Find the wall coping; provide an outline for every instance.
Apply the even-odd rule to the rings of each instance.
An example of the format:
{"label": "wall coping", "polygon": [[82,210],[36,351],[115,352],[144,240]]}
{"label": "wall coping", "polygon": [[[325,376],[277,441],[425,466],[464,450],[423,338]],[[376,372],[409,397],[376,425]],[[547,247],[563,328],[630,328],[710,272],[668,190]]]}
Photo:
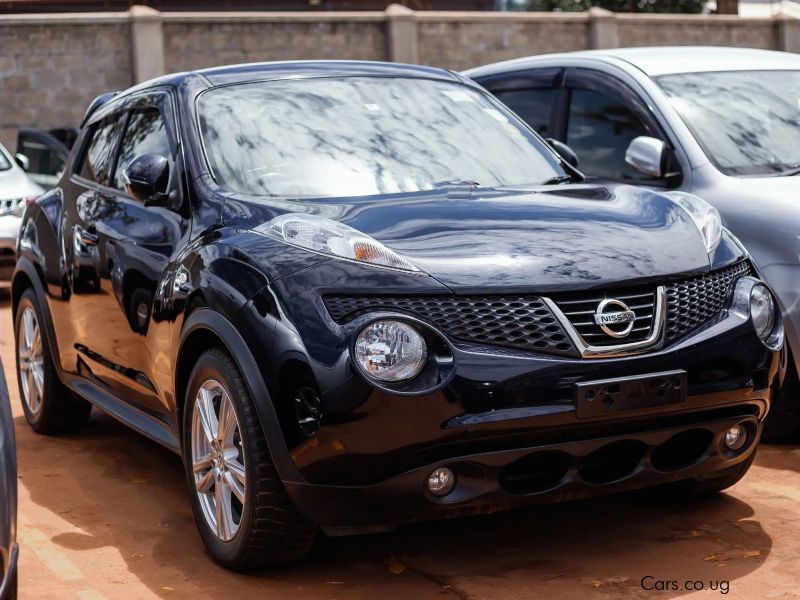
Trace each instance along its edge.
{"label": "wall coping", "polygon": [[[239,23],[246,22],[261,23],[280,22],[284,23],[333,22],[386,22],[398,16],[392,13],[389,7],[386,11],[338,12],[280,12],[258,11],[224,12],[217,11],[201,12],[160,12],[150,9],[143,15],[140,6],[135,6],[128,12],[57,13],[4,15],[0,22],[1,26],[122,24],[131,23],[134,19],[147,20],[159,20],[166,24],[219,23]],[[587,22],[598,17],[590,12],[559,13],[533,12],[434,11],[414,11],[409,11],[401,17],[421,23],[459,22],[466,23],[498,23]],[[609,13],[601,18],[613,19],[621,23],[692,23],[763,24],[786,20],[795,20],[792,16],[782,13],[763,17],[743,17],[732,15]]]}

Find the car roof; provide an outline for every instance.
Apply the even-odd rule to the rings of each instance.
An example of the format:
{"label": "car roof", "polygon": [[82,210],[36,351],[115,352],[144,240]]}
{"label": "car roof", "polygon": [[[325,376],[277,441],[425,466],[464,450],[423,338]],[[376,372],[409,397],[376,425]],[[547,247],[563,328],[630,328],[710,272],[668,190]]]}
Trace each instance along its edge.
{"label": "car roof", "polygon": [[596,50],[534,56],[507,61],[470,70],[464,73],[470,77],[478,77],[505,71],[536,67],[546,61],[551,66],[559,60],[586,59],[612,63],[623,61],[652,77],[671,74],[686,73],[756,70],[800,70],[800,55],[792,53],[746,48],[703,46],[666,46],[662,47],[639,47]]}
{"label": "car roof", "polygon": [[414,65],[374,61],[316,60],[286,61],[251,63],[214,67],[179,73],[168,74],[139,84],[122,92],[120,96],[126,96],[137,91],[163,85],[178,86],[185,80],[191,78],[201,78],[210,86],[215,86],[257,80],[322,77],[371,76],[425,78],[464,82],[468,81],[458,73],[444,69]]}

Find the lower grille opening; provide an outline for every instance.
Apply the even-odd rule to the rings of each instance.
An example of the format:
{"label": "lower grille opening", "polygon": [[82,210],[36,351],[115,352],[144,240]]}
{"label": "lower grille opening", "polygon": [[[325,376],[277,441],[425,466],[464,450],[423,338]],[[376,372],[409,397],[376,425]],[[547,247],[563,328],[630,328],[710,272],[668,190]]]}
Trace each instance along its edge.
{"label": "lower grille opening", "polygon": [[646,445],[642,442],[634,440],[622,440],[607,445],[593,452],[579,461],[578,468],[578,473],[584,481],[594,484],[604,484],[620,480],[633,473],[640,463],[646,451]]}
{"label": "lower grille opening", "polygon": [[556,451],[544,451],[528,455],[509,464],[502,472],[499,478],[499,483],[505,492],[515,494],[529,494],[543,492],[556,487],[565,476],[570,466],[571,458],[568,454]]}
{"label": "lower grille opening", "polygon": [[713,438],[712,432],[705,429],[692,429],[677,434],[655,448],[651,455],[651,464],[656,470],[668,472],[686,468],[696,463],[706,452]]}

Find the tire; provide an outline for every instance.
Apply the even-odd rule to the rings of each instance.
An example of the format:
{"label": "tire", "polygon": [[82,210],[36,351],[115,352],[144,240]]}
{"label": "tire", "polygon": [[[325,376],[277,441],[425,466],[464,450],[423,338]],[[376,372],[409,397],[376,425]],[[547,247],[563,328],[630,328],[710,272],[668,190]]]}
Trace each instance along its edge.
{"label": "tire", "polygon": [[[314,542],[317,527],[305,519],[297,512],[288,496],[270,457],[265,437],[247,387],[234,361],[221,349],[211,349],[200,356],[190,375],[183,413],[183,452],[187,484],[195,519],[201,538],[212,557],[223,566],[237,570],[247,570],[295,561],[307,554]],[[225,436],[217,425],[221,413],[229,411],[233,407],[233,420]],[[219,519],[218,500],[221,496],[228,511]],[[203,426],[203,415],[213,414],[213,419],[206,417],[209,428]],[[204,465],[195,472],[194,463]]]}
{"label": "tire", "polygon": [[761,440],[767,442],[784,442],[797,440],[800,435],[800,383],[793,358],[790,354],[788,358],[790,364],[782,387],[774,396],[770,410],[765,420]]}
{"label": "tire", "polygon": [[[42,327],[43,314],[34,290],[30,287],[23,294],[17,306],[15,322],[15,344],[18,388],[20,392],[20,399],[27,422],[35,432],[49,435],[74,431],[85,425],[90,416],[91,406],[88,402],[73,397],[62,384],[57,373],[46,333]],[[26,338],[25,330],[26,326],[28,334]],[[32,373],[31,378],[26,375]]]}
{"label": "tire", "polygon": [[676,482],[665,486],[661,486],[655,490],[658,498],[668,501],[677,501],[701,499],[715,495],[733,485],[743,478],[753,464],[756,454],[754,449],[750,456],[742,462],[729,468],[710,478],[697,480],[693,479]]}

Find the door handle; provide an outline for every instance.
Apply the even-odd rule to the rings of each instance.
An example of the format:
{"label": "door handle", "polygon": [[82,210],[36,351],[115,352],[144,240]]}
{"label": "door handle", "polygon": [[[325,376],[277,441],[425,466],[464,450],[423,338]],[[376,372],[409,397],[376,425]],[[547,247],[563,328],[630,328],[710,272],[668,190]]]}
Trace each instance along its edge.
{"label": "door handle", "polygon": [[96,246],[99,242],[99,236],[95,233],[86,230],[80,227],[78,231],[80,242],[87,246]]}

